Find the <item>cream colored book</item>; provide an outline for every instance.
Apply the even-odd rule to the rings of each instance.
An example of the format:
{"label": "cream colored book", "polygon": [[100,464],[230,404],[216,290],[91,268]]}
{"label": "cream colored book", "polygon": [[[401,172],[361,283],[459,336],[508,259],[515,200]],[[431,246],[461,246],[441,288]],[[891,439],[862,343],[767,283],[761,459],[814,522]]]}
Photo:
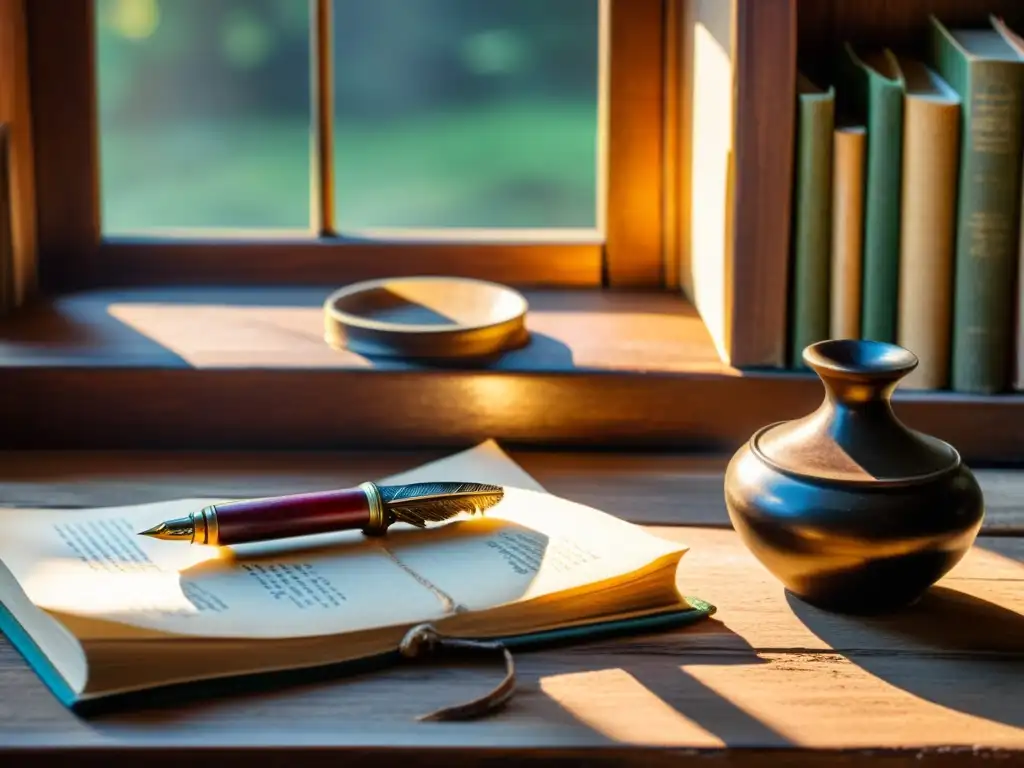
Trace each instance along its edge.
{"label": "cream colored book", "polygon": [[908,389],[942,389],[949,384],[956,216],[959,165],[961,100],[956,91],[937,74],[915,58],[899,57],[899,63],[906,82],[903,137],[900,259],[897,342],[917,355],[919,366],[903,380],[901,386]]}
{"label": "cream colored book", "polygon": [[570,628],[648,626],[647,619],[675,617],[677,625],[711,613],[710,605],[686,600],[676,587],[676,569],[686,548],[595,509],[547,494],[492,443],[381,482],[444,481],[465,478],[506,486],[505,498],[485,514],[424,531],[396,523],[383,538],[352,531],[221,548],[198,546],[139,537],[136,532],[155,522],[200,508],[208,498],[86,510],[0,509],[0,595],[4,608],[0,626],[59,697],[70,706],[119,693],[208,679],[335,664],[393,653],[409,628],[428,621],[441,633],[474,638],[538,638]]}
{"label": "cream colored book", "polygon": [[861,336],[862,254],[863,246],[866,145],[866,126],[841,122],[834,131],[832,188],[832,230],[830,284],[830,337],[836,339],[855,339]]}

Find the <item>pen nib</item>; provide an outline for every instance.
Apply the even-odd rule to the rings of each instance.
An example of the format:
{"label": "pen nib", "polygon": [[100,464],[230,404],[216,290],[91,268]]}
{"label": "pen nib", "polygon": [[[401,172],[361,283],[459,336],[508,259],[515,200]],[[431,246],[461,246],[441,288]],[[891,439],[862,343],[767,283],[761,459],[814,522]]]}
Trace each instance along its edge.
{"label": "pen nib", "polygon": [[162,540],[175,540],[177,541],[185,539],[192,540],[194,533],[194,524],[191,517],[185,517],[162,522],[146,530],[139,532],[138,535],[143,535]]}

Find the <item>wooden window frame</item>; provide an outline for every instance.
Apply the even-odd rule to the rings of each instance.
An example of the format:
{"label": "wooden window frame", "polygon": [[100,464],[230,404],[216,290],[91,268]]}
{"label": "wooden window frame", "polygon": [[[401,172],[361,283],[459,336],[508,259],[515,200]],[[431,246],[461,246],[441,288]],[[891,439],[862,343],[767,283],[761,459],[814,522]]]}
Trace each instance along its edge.
{"label": "wooden window frame", "polygon": [[[664,0],[601,0],[601,82],[599,141],[598,227],[567,238],[541,231],[516,240],[511,233],[468,233],[441,241],[392,238],[355,239],[334,235],[331,224],[331,142],[326,115],[331,108],[329,83],[318,89],[324,96],[315,100],[314,120],[320,130],[317,193],[316,225],[308,237],[268,238],[255,231],[253,238],[156,237],[150,238],[104,237],[101,231],[97,109],[95,97],[94,0],[30,0],[27,8],[41,287],[51,294],[92,287],[167,284],[259,284],[336,283],[401,274],[450,273],[520,285],[662,288],[666,285],[662,237],[662,104]],[[318,37],[312,70],[316,82],[330,77],[330,42]],[[330,0],[310,0],[315,29],[329,29]]]}
{"label": "wooden window frame", "polygon": [[[799,45],[832,45],[842,36],[879,29],[874,5],[849,0],[605,0],[610,68],[604,73],[606,164],[607,217],[602,241],[562,243],[281,242],[102,242],[99,235],[94,112],[88,86],[92,55],[91,0],[0,0],[0,28],[19,29],[19,8],[28,8],[32,105],[14,103],[23,171],[35,170],[38,194],[29,194],[31,172],[11,178],[15,194],[37,201],[42,278],[48,292],[112,285],[141,287],[55,297],[8,334],[14,356],[1,361],[5,387],[0,409],[4,448],[227,448],[454,447],[487,438],[527,445],[730,451],[763,424],[805,414],[820,403],[820,383],[811,375],[772,369],[784,317],[793,112],[777,105],[792,102]],[[599,291],[533,291],[538,306],[557,304],[602,314],[601,343],[613,348],[597,365],[563,358],[512,362],[507,366],[445,370],[307,364],[300,358],[253,346],[259,365],[210,364],[193,367],[186,361],[149,354],[116,320],[108,325],[111,296],[166,299],[192,294],[193,284],[217,284],[210,293],[248,293],[233,286],[247,282],[260,297],[287,294],[279,285],[303,283],[319,289],[366,276],[441,270],[518,284],[678,289],[696,257],[723,260],[725,309],[717,318],[670,296],[624,292],[643,312],[617,315],[613,306],[622,296]],[[722,36],[732,53],[733,122],[729,156],[728,243],[722,253],[691,253],[691,157],[699,154],[686,130],[696,110],[687,89],[689,12],[716,3],[728,8],[731,20]],[[953,443],[968,463],[1020,463],[1024,454],[1024,393],[985,397],[946,392],[897,391],[897,413],[910,426]],[[671,324],[684,315],[726,339],[713,350],[725,363],[707,368],[697,358],[679,365],[675,353],[687,331]],[[978,11],[951,0],[921,0],[962,17]],[[888,15],[908,30],[914,16],[900,5]],[[22,253],[30,253],[30,228],[22,227]]]}

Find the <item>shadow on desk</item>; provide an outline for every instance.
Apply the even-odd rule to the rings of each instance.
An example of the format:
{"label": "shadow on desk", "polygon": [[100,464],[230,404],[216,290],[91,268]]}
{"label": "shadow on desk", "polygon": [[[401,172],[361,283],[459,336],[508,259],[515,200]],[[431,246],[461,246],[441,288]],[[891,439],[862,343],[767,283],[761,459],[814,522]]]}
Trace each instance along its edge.
{"label": "shadow on desk", "polygon": [[[1024,710],[1005,706],[1024,681],[1024,616],[993,603],[946,587],[933,587],[917,604],[891,615],[871,617],[849,617],[831,614],[808,605],[787,592],[786,598],[795,615],[815,634],[854,664],[884,681],[917,697],[963,713],[1024,729]],[[850,637],[849,627],[853,622],[891,636],[895,653],[879,654],[843,645],[843,640]],[[962,684],[969,677],[981,673],[1000,682],[1006,696],[981,695],[976,687]],[[907,663],[909,654],[899,655],[900,641],[916,649],[917,663]],[[921,645],[931,649],[929,653],[920,653]]]}
{"label": "shadow on desk", "polygon": [[345,727],[345,723],[372,722],[389,729],[408,727],[423,736],[423,729],[468,729],[482,737],[520,733],[528,741],[547,735],[595,744],[671,742],[710,747],[753,739],[765,746],[788,746],[788,739],[687,672],[681,665],[756,665],[762,663],[752,647],[714,618],[696,625],[669,632],[515,653],[520,684],[516,695],[506,709],[484,720],[466,724],[417,724],[416,715],[481,696],[500,679],[500,664],[466,661],[381,664],[339,677],[322,668],[276,680],[266,677],[237,679],[226,695],[209,696],[196,689],[149,693],[132,703],[132,709],[96,713],[89,721],[100,731],[158,727],[197,735],[208,730],[212,738],[221,728],[274,729],[291,720],[312,733]]}
{"label": "shadow on desk", "polygon": [[749,668],[764,663],[752,646],[717,619],[711,619],[671,638],[659,636],[646,642],[641,638],[593,653],[582,647],[573,654],[576,668],[539,680],[539,688],[550,701],[535,706],[536,712],[555,717],[567,713],[603,737],[616,742],[661,745],[683,744],[701,748],[755,742],[765,747],[790,746],[790,740],[724,694],[706,684],[688,670],[703,666],[741,666]]}

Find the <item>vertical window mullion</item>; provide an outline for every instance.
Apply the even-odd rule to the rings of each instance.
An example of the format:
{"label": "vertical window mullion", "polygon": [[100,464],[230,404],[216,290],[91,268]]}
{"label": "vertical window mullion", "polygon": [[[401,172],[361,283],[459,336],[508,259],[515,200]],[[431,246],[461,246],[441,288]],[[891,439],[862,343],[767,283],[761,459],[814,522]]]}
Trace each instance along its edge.
{"label": "vertical window mullion", "polygon": [[608,0],[607,22],[606,123],[605,195],[605,284],[617,288],[660,288],[664,286],[662,210],[663,102],[664,0]]}
{"label": "vertical window mullion", "polygon": [[333,34],[332,0],[311,0],[313,49],[312,82],[314,93],[314,115],[316,140],[313,147],[313,172],[311,209],[313,218],[313,227],[320,237],[332,237],[336,235],[334,212],[334,130]]}

